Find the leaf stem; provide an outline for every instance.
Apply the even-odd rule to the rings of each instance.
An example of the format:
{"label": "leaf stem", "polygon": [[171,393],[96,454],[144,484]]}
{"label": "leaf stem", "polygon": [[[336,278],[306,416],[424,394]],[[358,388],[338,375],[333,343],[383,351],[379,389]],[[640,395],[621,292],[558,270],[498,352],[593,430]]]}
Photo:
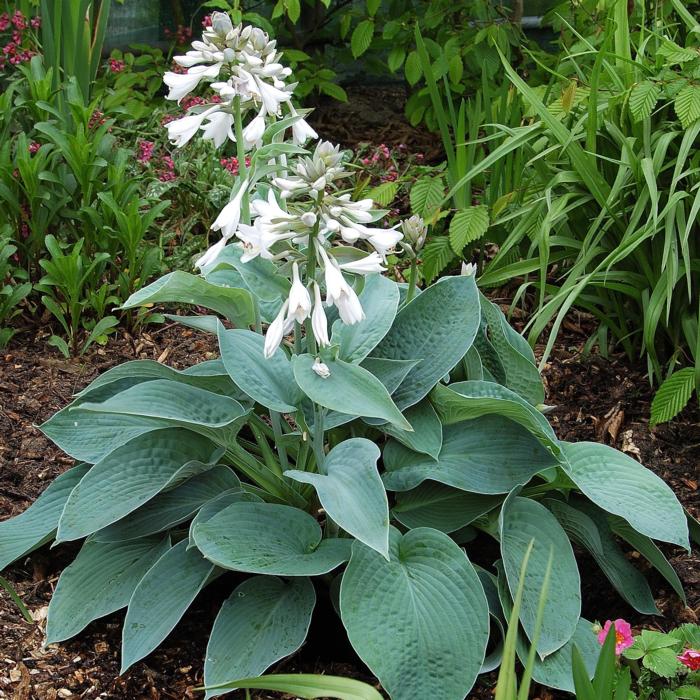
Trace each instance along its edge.
{"label": "leaf stem", "polygon": [[[245,146],[243,136],[243,132],[242,113],[240,101],[240,95],[233,98],[233,112],[237,154],[239,179],[245,181],[247,174],[247,168],[245,160]],[[250,224],[249,193],[246,189],[241,201],[241,221],[245,224]]]}
{"label": "leaf stem", "polygon": [[417,277],[417,258],[413,257],[411,261],[411,265],[409,275],[409,285],[406,297],[405,304],[409,303],[413,298],[415,294],[416,289]]}
{"label": "leaf stem", "polygon": [[270,417],[273,430],[275,443],[282,471],[283,472],[289,469],[289,462],[286,450],[282,443],[283,436],[281,415],[279,412],[270,410]]}

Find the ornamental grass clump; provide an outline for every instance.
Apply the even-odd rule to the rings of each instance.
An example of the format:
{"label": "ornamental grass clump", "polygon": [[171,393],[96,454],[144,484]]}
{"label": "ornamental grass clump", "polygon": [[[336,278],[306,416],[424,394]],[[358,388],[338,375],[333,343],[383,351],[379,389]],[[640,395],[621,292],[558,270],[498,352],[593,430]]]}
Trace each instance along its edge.
{"label": "ornamental grass clump", "polygon": [[[571,691],[570,657],[575,642],[592,673],[599,650],[592,624],[582,618],[580,577],[571,542],[588,550],[622,597],[642,613],[657,613],[649,584],[623,553],[618,538],[628,541],[683,596],[678,578],[653,539],[689,547],[687,516],[666,483],[631,458],[605,445],[560,442],[543,414],[544,392],[530,347],[508,324],[499,308],[479,293],[472,268],[420,290],[382,275],[395,245],[414,255],[421,241],[419,221],[402,228],[413,236],[403,244],[401,231],[376,225],[383,214],[368,200],[355,201],[343,151],[317,136],[291,104],[293,90],[276,48],[259,29],[232,25],[226,15],[214,14],[212,26],[180,62],[188,71],[165,76],[173,99],[180,99],[204,81],[222,100],[168,125],[172,139],[182,146],[198,132],[220,144],[235,140],[240,168],[229,202],[212,225],[214,242],[198,260],[199,274],[173,272],[132,295],[124,308],[173,302],[211,309],[212,315],[170,317],[213,336],[221,357],[178,371],[152,361],[127,362],[101,375],[41,427],[45,434],[77,461],[24,513],[0,525],[0,569],[47,542],[85,541],[74,562],[62,573],[48,611],[47,643],[60,642],[77,634],[94,619],[127,607],[123,631],[122,672],[154,650],[173,629],[200,591],[225,572],[232,590],[216,618],[206,652],[204,678],[209,698],[250,681],[305,643],[319,588],[329,586],[341,621],[326,620],[329,636],[342,624],[354,649],[394,700],[465,698],[479,674],[500,664],[500,635],[520,582],[523,558],[530,553],[520,608],[520,650],[535,633],[540,590],[551,556],[551,581],[538,636],[534,680]],[[473,565],[468,557],[490,537],[497,542],[500,555],[487,569]]]}

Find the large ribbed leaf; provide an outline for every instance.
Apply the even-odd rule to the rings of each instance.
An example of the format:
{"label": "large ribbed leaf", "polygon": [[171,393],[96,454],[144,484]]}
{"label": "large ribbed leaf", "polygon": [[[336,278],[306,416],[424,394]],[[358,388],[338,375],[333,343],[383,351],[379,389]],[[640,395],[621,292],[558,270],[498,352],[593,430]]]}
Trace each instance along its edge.
{"label": "large ribbed leaf", "polygon": [[127,605],[136,586],[150,568],[170,546],[167,538],[152,537],[121,543],[101,543],[89,541],[85,543],[73,563],[66,568],[61,575],[49,605],[46,634],[48,644],[68,639],[82,630],[93,620],[114,612]]}
{"label": "large ribbed leaf", "polygon": [[[286,582],[271,576],[256,576],[241,583],[224,603],[215,621],[207,647],[204,671],[204,682],[206,686],[223,684],[235,679],[259,676],[272,664],[297,650],[306,637],[315,603],[315,592],[310,580],[304,577],[292,579]],[[208,691],[206,697],[210,698],[230,691],[223,689]]]}
{"label": "large ribbed leaf", "polygon": [[537,649],[541,657],[552,653],[563,646],[573,635],[580,616],[581,606],[580,577],[570,541],[552,513],[538,502],[511,494],[503,505],[499,519],[501,554],[511,596],[515,598],[520,582],[520,572],[524,558],[532,542],[523,588],[520,620],[527,635],[531,640],[535,633],[539,601],[549,560],[552,555],[552,570]]}
{"label": "large ribbed leaf", "polygon": [[426,399],[404,411],[404,415],[413,428],[413,432],[401,430],[391,425],[385,425],[384,431],[395,438],[405,446],[417,452],[425,454],[437,459],[442,446],[443,436],[442,424],[429,401]]}
{"label": "large ribbed leaf", "polygon": [[385,420],[404,430],[411,430],[411,427],[392,400],[385,386],[373,375],[362,367],[339,360],[327,360],[325,363],[330,373],[327,377],[319,376],[313,368],[316,361],[312,355],[305,354],[295,356],[293,361],[294,375],[297,383],[304,393],[314,402],[332,410],[348,414]]}
{"label": "large ribbed leaf", "polygon": [[556,517],[572,541],[587,549],[608,579],[618,592],[630,605],[643,614],[659,614],[656,606],[648,584],[642,573],[629,562],[615,540],[605,518],[605,513],[582,499],[577,499],[570,504],[562,501],[551,499],[544,503]]}
{"label": "large ribbed leaf", "polygon": [[424,291],[399,311],[391,329],[372,354],[376,357],[420,361],[394,393],[394,399],[399,408],[404,409],[418,402],[460,361],[471,345],[478,330],[480,322],[480,308],[478,292],[473,276],[445,277]]}
{"label": "large ribbed leaf", "polygon": [[292,470],[287,471],[284,475],[301,482],[313,485],[323,508],[338,525],[356,538],[388,558],[389,511],[387,496],[377,468],[380,451],[376,444],[364,438],[352,438],[335,446],[326,457],[323,468],[324,474]]}
{"label": "large ribbed leaf", "polygon": [[0,571],[13,561],[39,547],[52,539],[57,527],[61,513],[72,490],[89,469],[89,465],[79,465],[58,476],[29,508],[13,518],[0,522]]}
{"label": "large ribbed leaf", "polygon": [[396,504],[392,510],[392,515],[408,528],[429,527],[448,533],[453,532],[469,524],[482,515],[490,511],[504,499],[500,496],[492,496],[470,493],[427,480],[414,489],[397,494]]}
{"label": "large ribbed leaf", "polygon": [[349,558],[352,539],[322,539],[321,527],[312,516],[301,510],[285,505],[239,502],[231,505],[205,522],[197,524],[192,531],[196,545],[208,559],[224,568],[245,572],[289,576],[308,576],[325,574],[334,569]]}
{"label": "large ribbed leaf", "polygon": [[354,543],[351,560],[343,576],[340,595],[341,616],[354,649],[377,677],[393,700],[415,700],[419,698],[439,698],[443,700],[463,700],[473,685],[485,654],[489,629],[487,601],[479,578],[463,551],[445,534],[426,528],[413,529],[404,535],[392,527],[390,537],[390,561],[358,541]]}
{"label": "large ribbed leaf", "polygon": [[204,505],[224,492],[231,490],[241,491],[239,479],[230,468],[220,465],[201,474],[194,476],[175,488],[159,494],[131,513],[118,521],[97,532],[92,536],[93,541],[110,542],[124,541],[153,534],[169,529],[187,520]]}
{"label": "large ribbed leaf", "polygon": [[688,526],[683,509],[670,487],[659,477],[628,456],[606,445],[587,442],[575,443],[562,443],[562,468],[583,493],[599,507],[628,521],[635,530],[654,539],[673,543],[689,549]]}
{"label": "large ribbed leaf", "polygon": [[472,380],[452,384],[448,387],[438,385],[431,394],[431,399],[443,423],[450,424],[494,413],[520,424],[527,429],[555,454],[559,454],[561,448],[554,432],[543,414],[514,392],[494,382]]}
{"label": "large ribbed leaf", "polygon": [[331,342],[340,346],[340,359],[352,362],[361,362],[384,337],[391,327],[397,312],[399,300],[399,289],[396,283],[387,278],[377,274],[366,277],[364,287],[359,297],[365,314],[365,319],[356,324],[348,325],[339,320],[334,323]]}
{"label": "large ribbed leaf", "polygon": [[81,410],[149,417],[209,428],[220,428],[228,425],[245,415],[245,410],[238,402],[231,398],[179,382],[162,379],[156,379],[127,389],[100,403],[85,402],[80,405]]}
{"label": "large ribbed leaf", "polygon": [[175,271],[164,276],[134,293],[128,298],[121,308],[127,309],[148,304],[170,302],[184,303],[204,307],[220,313],[237,326],[244,327],[251,325],[255,322],[254,303],[250,292],[245,289],[220,286],[207,281],[203,278],[183,271]]}
{"label": "large ribbed leaf", "polygon": [[226,330],[221,327],[218,336],[220,349],[225,368],[236,385],[255,401],[272,410],[289,413],[294,412],[301,401],[302,395],[294,380],[291,363],[282,349],[278,348],[270,358],[266,358],[263,353],[264,339],[262,335],[243,329]]}
{"label": "large ribbed leaf", "polygon": [[178,428],[168,428],[140,436],[113,451],[94,466],[73,490],[66,504],[58,526],[57,541],[78,539],[114,523],[135,510],[162,491],[188,478],[211,468],[223,453],[223,448],[218,448],[209,440],[198,434]]}
{"label": "large ribbed leaf", "polygon": [[187,540],[182,540],[159,558],[139,582],[131,597],[123,627],[122,642],[122,658],[120,674],[124,673],[132,664],[150,654],[170,633],[210,578],[215,568],[213,564],[202,557],[197,549],[187,550]]}
{"label": "large ribbed leaf", "polygon": [[516,486],[526,484],[534,475],[556,463],[550,453],[523,427],[499,416],[489,415],[444,427],[442,448],[437,461],[426,455],[414,452],[394,441],[389,442],[384,449],[384,464],[386,471],[383,476],[385,486],[391,490],[404,491],[413,488],[428,479],[473,493],[490,494],[507,493]]}

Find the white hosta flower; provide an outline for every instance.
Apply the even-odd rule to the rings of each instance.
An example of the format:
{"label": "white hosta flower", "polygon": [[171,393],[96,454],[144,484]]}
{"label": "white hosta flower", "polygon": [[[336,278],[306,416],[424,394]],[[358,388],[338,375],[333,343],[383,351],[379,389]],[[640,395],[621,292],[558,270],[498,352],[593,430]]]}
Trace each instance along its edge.
{"label": "white hosta flower", "polygon": [[358,260],[345,263],[339,265],[339,270],[362,275],[377,273],[381,273],[387,270],[382,264],[383,259],[378,253],[373,252],[365,257]]}
{"label": "white hosta flower", "polygon": [[371,233],[367,240],[375,249],[380,256],[385,260],[387,255],[404,236],[401,232],[393,228],[389,229],[370,229]]}
{"label": "white hosta flower", "polygon": [[205,119],[214,119],[220,106],[216,105],[198,114],[189,114],[179,119],[173,120],[166,125],[170,142],[178,148],[184,146],[196,133],[200,128]]}
{"label": "white hosta flower", "polygon": [[299,275],[299,271],[296,261],[293,265],[293,280],[288,299],[289,304],[288,313],[289,318],[301,324],[304,322],[311,312],[311,299],[308,291],[301,281]]}
{"label": "white hosta flower", "polygon": [[241,203],[248,186],[248,182],[246,179],[241,185],[233,199],[224,207],[217,218],[211,226],[212,230],[221,230],[223,236],[229,238],[234,234],[239,225],[241,213]]}
{"label": "white hosta flower", "polygon": [[257,218],[253,225],[239,224],[236,234],[237,238],[241,241],[244,251],[241,257],[241,262],[245,263],[259,256],[265,259],[273,259],[274,257],[270,251],[271,246],[277,242],[278,238],[268,233],[261,225],[261,220]]}
{"label": "white hosta flower", "polygon": [[217,243],[212,246],[194,263],[196,268],[202,269],[212,264],[223,250],[229,240],[226,238],[221,238]]}
{"label": "white hosta flower", "polygon": [[461,276],[471,276],[476,274],[477,268],[476,264],[472,263],[462,263],[461,272]]}
{"label": "white hosta flower", "polygon": [[[301,117],[292,124],[292,140],[295,145],[303,145],[310,139],[314,139],[318,138],[318,133]],[[292,107],[290,107],[291,116],[298,116],[296,110]]]}
{"label": "white hosta flower", "polygon": [[314,305],[311,319],[312,331],[319,346],[324,347],[330,344],[328,333],[328,324],[326,315],[323,306],[319,285],[314,281],[313,285],[314,289]]}
{"label": "white hosta flower", "polygon": [[229,139],[234,140],[232,129],[233,125],[233,115],[229,113],[221,111],[217,111],[207,117],[208,121],[202,128],[202,137],[206,140],[212,140],[214,144],[217,148],[223,145]]}
{"label": "white hosta flower", "polygon": [[320,377],[324,379],[328,378],[331,374],[330,370],[327,365],[321,362],[319,357],[317,358],[312,366],[312,370]]}
{"label": "white hosta flower", "polygon": [[265,82],[257,76],[253,76],[257,89],[256,91],[265,109],[267,114],[279,114],[281,102],[287,102],[291,99],[291,95],[287,92],[279,89]]}
{"label": "white hosta flower", "polygon": [[243,140],[245,149],[248,150],[255,146],[261,145],[263,136],[266,128],[266,124],[263,112],[253,119],[243,130]]}
{"label": "white hosta flower", "polygon": [[280,345],[285,335],[290,332],[293,325],[286,317],[289,305],[289,299],[283,305],[275,318],[268,328],[265,336],[264,347],[264,356],[269,359],[274,353]]}
{"label": "white hosta flower", "polygon": [[163,79],[165,83],[170,89],[166,99],[180,101],[188,94],[197,87],[200,82],[204,79],[217,77],[222,64],[218,62],[210,66],[202,65],[194,66],[185,73],[166,72]]}
{"label": "white hosta flower", "polygon": [[322,246],[316,246],[324,263],[324,270],[326,289],[326,305],[335,305],[338,310],[341,320],[347,325],[352,325],[364,319],[365,315],[358,297],[355,292],[345,279],[335,260],[329,257]]}

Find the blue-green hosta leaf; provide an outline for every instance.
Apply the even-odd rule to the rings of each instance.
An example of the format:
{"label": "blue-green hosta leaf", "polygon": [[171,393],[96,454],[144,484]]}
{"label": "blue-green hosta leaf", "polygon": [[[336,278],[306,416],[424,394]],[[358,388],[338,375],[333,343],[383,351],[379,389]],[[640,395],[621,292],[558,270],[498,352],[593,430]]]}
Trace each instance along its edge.
{"label": "blue-green hosta leaf", "polygon": [[364,320],[352,325],[347,325],[338,320],[333,324],[331,344],[338,344],[340,348],[340,359],[351,362],[361,362],[385,336],[391,327],[397,312],[399,300],[399,289],[396,283],[381,275],[377,274],[366,277],[364,288],[359,296],[365,315]]}
{"label": "blue-green hosta leaf", "polygon": [[284,413],[294,412],[301,401],[302,395],[295,382],[291,363],[282,349],[278,348],[270,358],[264,358],[264,336],[244,329],[226,330],[222,328],[219,332],[219,344],[222,358],[227,371],[236,385],[255,401],[272,410]]}
{"label": "blue-green hosta leaf", "polygon": [[188,547],[195,547],[194,530],[198,524],[206,522],[223,510],[234,503],[243,501],[250,502],[264,502],[261,498],[240,488],[232,488],[221,492],[202,506],[190,524],[188,539]]}
{"label": "blue-green hosta leaf", "polygon": [[[220,685],[236,679],[262,675],[272,664],[296,651],[306,638],[316,598],[311,580],[305,577],[291,579],[285,582],[278,578],[269,576],[255,576],[241,583],[224,603],[215,621],[207,647],[204,671],[204,682],[206,686]],[[206,698],[222,694],[229,690],[208,690]]]}
{"label": "blue-green hosta leaf", "polygon": [[613,532],[626,541],[640,553],[668,582],[685,605],[686,603],[686,596],[681,582],[676,572],[656,544],[648,537],[637,532],[623,519],[616,516],[609,516],[608,521]]}
{"label": "blue-green hosta leaf", "polygon": [[46,644],[62,641],[76,635],[92,621],[116,611],[127,605],[136,586],[150,568],[169,547],[168,538],[151,537],[120,543],[103,543],[86,541],[76,558],[61,574],[48,609],[46,636]]}
{"label": "blue-green hosta leaf", "polygon": [[601,508],[628,521],[635,530],[654,539],[677,544],[689,550],[688,526],[683,509],[670,487],[659,477],[628,456],[606,445],[587,442],[575,443],[562,443],[562,468],[583,493],[594,503]]}
{"label": "blue-green hosta leaf", "polygon": [[570,504],[562,501],[552,499],[544,502],[554,515],[572,540],[589,551],[603,572],[622,598],[638,611],[644,614],[659,614],[648,584],[642,573],[629,562],[615,540],[609,528],[603,511],[596,512],[595,507],[587,508],[588,503],[584,503],[582,499],[574,501]]}
{"label": "blue-green hosta leaf", "polygon": [[386,388],[376,377],[362,367],[339,360],[329,360],[325,362],[330,372],[329,376],[321,377],[312,368],[316,360],[311,354],[296,355],[293,360],[294,376],[299,387],[314,402],[329,409],[349,414],[383,419],[405,430],[412,429],[392,400]]}
{"label": "blue-green hosta leaf", "polygon": [[194,535],[196,545],[209,560],[224,568],[245,572],[286,576],[308,576],[325,574],[334,569],[349,558],[352,539],[322,539],[321,527],[312,516],[302,510],[285,505],[240,502],[232,504],[207,521],[196,525]]}
{"label": "blue-green hosta leaf", "polygon": [[120,520],[95,533],[91,539],[103,542],[118,542],[158,533],[169,529],[189,519],[204,505],[224,492],[234,489],[241,492],[239,479],[229,467],[219,465],[203,473],[194,476],[175,488],[162,492]]}
{"label": "blue-green hosta leaf", "polygon": [[295,470],[286,471],[284,475],[300,482],[314,485],[321,505],[331,518],[342,528],[359,540],[388,558],[389,514],[388,502],[384,486],[377,470],[377,462],[380,456],[380,451],[376,444],[364,438],[352,438],[335,446],[327,456],[324,465],[325,475]]}
{"label": "blue-green hosta leaf", "polygon": [[221,314],[238,327],[244,327],[254,324],[255,318],[253,298],[248,290],[221,286],[213,284],[202,277],[181,271],[176,271],[165,275],[159,279],[134,293],[128,298],[121,308],[128,309],[149,304],[175,302],[201,306]]}
{"label": "blue-green hosta leaf", "polygon": [[214,466],[224,450],[215,446],[211,441],[196,433],[177,428],[168,428],[140,436],[113,451],[94,466],[73,490],[65,506],[58,526],[57,541],[75,540],[86,536],[121,519],[161,492],[194,475],[206,471]]}
{"label": "blue-green hosta leaf", "polygon": [[434,409],[428,400],[424,400],[404,411],[404,415],[413,428],[413,432],[401,430],[391,425],[385,425],[384,431],[410,449],[437,459],[441,450],[443,438],[443,432],[442,425]]}
{"label": "blue-green hosta leaf", "polygon": [[488,329],[491,345],[496,351],[506,376],[505,381],[506,386],[535,406],[543,404],[545,399],[543,383],[536,365],[534,354],[528,342],[510,326],[500,309],[483,295],[481,295],[481,310],[488,323]]}
{"label": "blue-green hosta leaf", "polygon": [[431,400],[444,424],[450,424],[494,413],[518,423],[526,428],[557,456],[561,448],[555,434],[544,415],[513,391],[493,382],[472,380],[452,384],[448,387],[437,385],[431,394]]}
{"label": "blue-green hosta leaf", "polygon": [[14,517],[0,523],[0,571],[18,558],[31,552],[52,539],[57,527],[61,513],[72,490],[89,469],[89,465],[79,465],[58,476],[26,510]]}
{"label": "blue-green hosta leaf", "polygon": [[384,466],[386,470],[383,476],[385,485],[389,490],[404,491],[413,488],[428,479],[473,493],[490,494],[507,493],[516,486],[525,484],[536,474],[556,464],[551,454],[523,427],[497,415],[488,415],[447,426],[443,430],[443,443],[438,459],[414,452],[391,440],[384,449]]}
{"label": "blue-green hosta leaf", "polygon": [[445,277],[439,282],[432,285],[400,310],[389,332],[373,352],[374,357],[420,361],[394,393],[394,399],[399,408],[404,409],[420,401],[463,357],[471,345],[478,330],[480,322],[480,307],[477,287],[473,276]]}
{"label": "blue-green hosta leaf", "polygon": [[408,528],[429,527],[448,533],[461,529],[492,509],[502,502],[503,497],[470,493],[427,480],[414,489],[397,494],[396,504],[392,510],[392,515]]}
{"label": "blue-green hosta leaf", "polygon": [[473,685],[485,654],[489,631],[488,603],[477,574],[463,551],[445,534],[426,528],[413,529],[403,536],[393,527],[390,534],[390,561],[358,541],[353,544],[352,557],[343,576],[340,597],[341,616],[353,648],[376,676],[393,700],[415,700],[419,698],[439,698],[443,700],[463,700]]}
{"label": "blue-green hosta leaf", "polygon": [[391,394],[396,390],[407,376],[410,371],[419,363],[415,360],[394,360],[383,358],[367,357],[362,362],[360,366],[368,371],[372,374],[386,387],[387,391]]}
{"label": "blue-green hosta leaf", "polygon": [[511,594],[514,598],[520,582],[520,572],[523,560],[529,546],[533,542],[524,583],[520,619],[526,633],[531,640],[535,630],[540,595],[551,551],[552,559],[552,569],[537,650],[541,658],[551,654],[568,642],[574,634],[581,610],[580,577],[570,541],[552,513],[541,504],[531,499],[515,496],[513,492],[504,503],[499,519],[502,560]]}
{"label": "blue-green hosta leaf", "polygon": [[132,664],[150,654],[170,633],[213,574],[215,567],[196,550],[187,551],[187,540],[182,540],[159,558],[139,582],[130,599],[122,633],[122,658],[120,675],[124,673]]}

